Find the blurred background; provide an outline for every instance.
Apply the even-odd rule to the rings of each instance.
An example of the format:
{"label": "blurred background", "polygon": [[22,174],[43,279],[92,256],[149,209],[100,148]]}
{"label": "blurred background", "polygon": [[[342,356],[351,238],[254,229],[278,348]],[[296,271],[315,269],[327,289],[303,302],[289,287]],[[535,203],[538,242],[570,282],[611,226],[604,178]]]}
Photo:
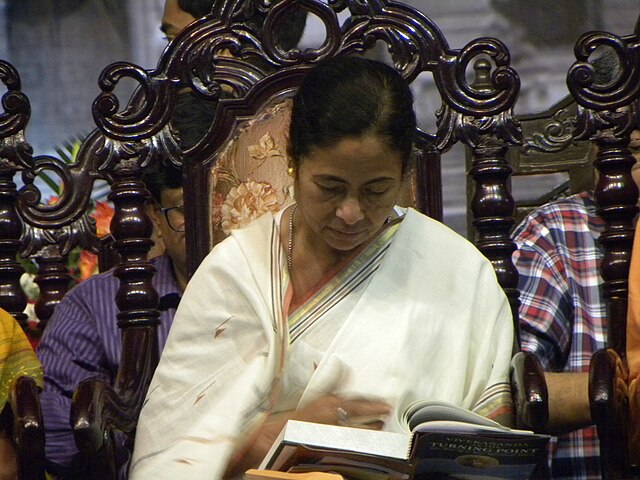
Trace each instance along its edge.
{"label": "blurred background", "polygon": [[[18,69],[22,79],[22,88],[32,103],[32,117],[25,136],[33,146],[35,154],[55,154],[55,150],[71,140],[87,133],[94,127],[90,106],[99,92],[97,81],[102,68],[115,61],[128,61],[145,68],[154,68],[166,42],[159,28],[165,0],[0,0],[0,57],[9,61]],[[404,0],[422,11],[438,25],[451,48],[462,48],[475,37],[492,36],[503,41],[512,53],[512,65],[520,75],[522,86],[515,114],[533,113],[545,110],[568,94],[565,74],[574,60],[573,47],[580,34],[590,30],[603,30],[623,35],[632,33],[640,11],[639,0]],[[461,233],[466,234],[465,206],[464,151],[452,151],[443,160],[444,170],[445,222]],[[431,77],[426,74],[415,88],[416,102],[420,125],[431,132],[435,127],[435,113],[440,103]],[[325,33],[312,16],[308,21],[301,45],[318,45]],[[118,87],[117,94],[124,101],[134,89],[133,81],[125,81]]]}

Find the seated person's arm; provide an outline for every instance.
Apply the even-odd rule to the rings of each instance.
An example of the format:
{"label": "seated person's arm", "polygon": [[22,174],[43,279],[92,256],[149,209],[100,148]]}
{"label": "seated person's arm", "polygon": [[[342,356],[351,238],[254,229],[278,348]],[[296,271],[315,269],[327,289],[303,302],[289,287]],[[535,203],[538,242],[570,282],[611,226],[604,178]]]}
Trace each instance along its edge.
{"label": "seated person's arm", "polygon": [[[44,389],[41,395],[41,406],[45,425],[47,469],[56,474],[62,474],[72,467],[77,451],[70,422],[71,399],[74,391],[81,380],[94,376],[110,379],[112,375],[108,368],[108,361],[105,357],[103,344],[97,332],[95,314],[83,300],[79,290],[71,290],[56,308],[55,312],[47,326],[37,350],[37,354],[46,373]],[[105,322],[111,321],[115,323],[115,319],[104,318]]]}
{"label": "seated person's arm", "polygon": [[537,356],[544,370],[549,396],[549,417],[547,433],[557,435],[575,430],[592,424],[589,407],[588,384],[588,366],[583,366],[583,371],[565,371],[574,334],[575,310],[568,272],[564,268],[569,268],[563,255],[559,254],[553,238],[545,226],[527,218],[515,238],[519,248],[514,254],[514,262],[519,272],[520,306],[520,321],[522,349],[531,352]]}

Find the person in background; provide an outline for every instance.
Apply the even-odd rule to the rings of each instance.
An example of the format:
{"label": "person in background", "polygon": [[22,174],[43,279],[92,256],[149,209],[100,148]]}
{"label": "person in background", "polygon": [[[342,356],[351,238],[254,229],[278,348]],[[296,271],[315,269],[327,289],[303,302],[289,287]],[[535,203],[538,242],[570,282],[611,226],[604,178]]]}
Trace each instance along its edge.
{"label": "person in background", "polygon": [[[45,424],[47,471],[60,478],[78,478],[82,467],[79,463],[70,420],[71,397],[81,381],[90,377],[100,377],[113,385],[121,354],[120,332],[116,320],[118,308],[114,300],[121,281],[110,270],[86,280],[70,290],[56,307],[37,348],[37,354],[44,368],[46,378],[40,400]],[[159,348],[163,348],[180,297],[187,283],[182,202],[182,175],[179,169],[156,164],[145,171],[144,180],[152,197],[148,210],[165,249],[163,254],[151,260],[156,270],[153,280],[154,287],[160,296],[160,324],[157,329]],[[119,453],[121,462],[125,462],[127,453],[120,444]]]}
{"label": "person in background", "polygon": [[130,475],[131,479],[219,478],[238,475],[259,463],[288,419],[357,426],[360,418],[376,418],[375,427],[401,431],[393,416],[417,399],[445,400],[497,420],[511,419],[511,398],[508,375],[513,343],[513,325],[509,306],[490,263],[474,246],[442,224],[414,211],[394,207],[410,162],[416,124],[411,89],[398,72],[381,62],[345,56],[323,61],[308,73],[293,100],[289,150],[296,203],[274,215],[267,213],[216,245],[190,280],[139,418]]}
{"label": "person in background", "polygon": [[[160,29],[168,41],[172,41],[178,33],[195,20],[203,17],[211,12],[216,0],[166,0]],[[185,130],[194,131],[194,129],[203,128],[193,125],[196,121],[209,126],[214,120],[217,102],[203,99],[186,88],[177,98],[174,108],[174,114],[173,125],[179,130]],[[307,14],[305,10],[299,9],[289,15],[277,29],[279,45],[286,50],[296,47],[301,39],[305,27]],[[243,18],[259,32],[265,20],[264,16],[256,11],[251,0],[246,0]],[[232,95],[227,84],[222,86],[223,96],[228,97]],[[196,143],[206,132],[205,128],[200,138],[195,138],[192,143]],[[272,66],[264,65],[268,72]]]}
{"label": "person in background", "polygon": [[[549,433],[557,435],[551,442],[551,469],[553,479],[601,479],[599,445],[596,429],[591,419],[588,392],[588,380],[590,360],[594,352],[606,347],[606,308],[602,293],[602,279],[599,272],[604,251],[597,240],[604,229],[604,220],[598,216],[592,191],[580,193],[545,204],[533,211],[516,227],[512,235],[517,247],[512,258],[519,273],[520,307],[520,321],[522,349],[533,353],[539,358],[544,369],[549,393]],[[617,71],[617,56],[606,54],[594,61],[597,83],[607,83]],[[629,147],[636,158],[640,162],[640,130],[632,133]],[[640,186],[640,163],[633,170],[634,181]]]}
{"label": "person in background", "polygon": [[13,480],[18,478],[17,456],[12,437],[11,413],[9,399],[12,386],[19,377],[27,376],[34,379],[38,387],[42,388],[43,380],[42,368],[26,336],[17,321],[7,312],[0,308],[0,451],[0,479],[9,479]]}
{"label": "person in background", "polygon": [[210,13],[214,0],[166,0],[164,7],[160,30],[164,34],[167,41],[171,41],[182,29],[197,19],[202,17]]}
{"label": "person in background", "polygon": [[[195,20],[203,17],[211,12],[216,0],[166,0],[160,29],[168,41],[172,40],[182,29]],[[307,13],[302,9],[296,9],[290,13],[277,30],[277,36],[276,41],[283,49],[288,50],[297,46],[304,31]],[[265,18],[255,7],[252,0],[246,0],[239,16],[240,20],[244,21],[259,34],[262,28]]]}

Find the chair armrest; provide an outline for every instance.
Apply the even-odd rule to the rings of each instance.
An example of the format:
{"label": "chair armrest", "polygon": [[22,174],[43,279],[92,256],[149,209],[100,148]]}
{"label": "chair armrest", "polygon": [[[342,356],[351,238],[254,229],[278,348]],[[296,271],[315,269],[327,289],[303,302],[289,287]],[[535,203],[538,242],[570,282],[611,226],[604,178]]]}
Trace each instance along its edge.
{"label": "chair armrest", "polygon": [[24,376],[18,378],[11,387],[10,401],[13,420],[13,437],[16,445],[19,475],[19,479],[40,480],[45,480],[45,434],[39,398],[39,390],[35,382],[31,377]]}
{"label": "chair armrest", "polygon": [[628,478],[628,438],[627,423],[628,399],[622,396],[620,392],[616,387],[619,373],[617,366],[621,360],[617,353],[612,349],[602,349],[594,353],[590,363],[589,386],[589,393],[591,416],[597,428],[600,445],[602,472],[612,472],[615,478]]}
{"label": "chair armrest", "polygon": [[74,394],[71,410],[72,425],[75,441],[84,463],[82,467],[89,473],[92,480],[116,480],[120,465],[116,465],[114,432],[121,432],[126,436],[125,447],[132,449],[137,420],[149,385],[158,360],[157,334],[154,325],[123,330],[122,336],[123,354],[114,386],[98,378],[89,378],[80,383]]}
{"label": "chair armrest", "polygon": [[114,390],[112,386],[101,379],[90,378],[81,382],[75,392],[72,405],[71,415],[75,441],[84,461],[82,466],[87,474],[92,471],[92,478],[103,480],[108,479],[112,480],[117,478],[117,470],[115,450],[113,435],[113,428],[128,434],[133,432],[136,423],[137,409],[133,406],[127,405]]}
{"label": "chair armrest", "polygon": [[520,351],[516,353],[512,359],[510,373],[511,386],[515,412],[516,427],[536,431],[544,431],[548,421],[548,393],[544,373],[538,360],[532,353]]}

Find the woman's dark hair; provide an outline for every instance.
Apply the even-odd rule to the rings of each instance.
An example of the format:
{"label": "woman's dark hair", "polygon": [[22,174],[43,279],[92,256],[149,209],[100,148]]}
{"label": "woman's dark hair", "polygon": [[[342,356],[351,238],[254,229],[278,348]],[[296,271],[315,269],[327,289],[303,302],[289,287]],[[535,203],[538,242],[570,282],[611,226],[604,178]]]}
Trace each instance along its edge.
{"label": "woman's dark hair", "polygon": [[358,57],[341,56],[323,61],[307,74],[294,98],[290,130],[290,154],[295,166],[299,166],[303,157],[316,147],[326,147],[349,137],[359,137],[370,133],[381,136],[389,146],[402,154],[403,164],[403,173],[407,171],[414,139],[416,124],[412,93],[407,83],[395,69],[383,63]]}

